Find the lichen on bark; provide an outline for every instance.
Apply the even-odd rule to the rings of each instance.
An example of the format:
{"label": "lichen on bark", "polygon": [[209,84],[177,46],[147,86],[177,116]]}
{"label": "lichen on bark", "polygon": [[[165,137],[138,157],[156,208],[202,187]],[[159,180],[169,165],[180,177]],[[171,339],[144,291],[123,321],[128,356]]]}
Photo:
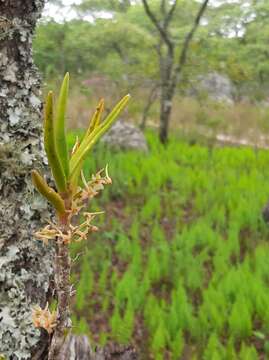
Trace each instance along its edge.
{"label": "lichen on bark", "polygon": [[33,327],[31,317],[31,309],[34,304],[44,305],[47,299],[52,271],[52,249],[45,247],[33,238],[32,233],[42,225],[42,220],[49,217],[46,203],[33,191],[30,176],[30,169],[42,167],[46,164],[41,137],[42,125],[40,90],[40,80],[32,59],[32,42],[33,32],[44,5],[44,0],[0,0],[0,160],[0,353],[8,359],[39,359],[46,358],[41,354],[46,347],[47,335],[42,333]]}

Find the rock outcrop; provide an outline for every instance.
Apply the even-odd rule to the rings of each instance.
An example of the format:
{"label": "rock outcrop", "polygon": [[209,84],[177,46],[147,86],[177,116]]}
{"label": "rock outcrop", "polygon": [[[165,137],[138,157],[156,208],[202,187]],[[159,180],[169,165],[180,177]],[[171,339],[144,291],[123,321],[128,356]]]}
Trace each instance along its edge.
{"label": "rock outcrop", "polygon": [[234,104],[234,97],[236,92],[235,87],[230,79],[225,75],[215,72],[211,72],[206,75],[202,76],[198,79],[197,84],[193,87],[192,91],[192,95],[197,96],[202,95],[200,94],[205,94],[211,99],[218,102],[223,102],[229,104]]}
{"label": "rock outcrop", "polygon": [[121,120],[118,120],[111,128],[105,136],[103,137],[101,141],[114,149],[119,150],[126,150],[130,149],[143,151],[146,152],[148,151],[147,143],[144,135],[142,131],[134,125]]}

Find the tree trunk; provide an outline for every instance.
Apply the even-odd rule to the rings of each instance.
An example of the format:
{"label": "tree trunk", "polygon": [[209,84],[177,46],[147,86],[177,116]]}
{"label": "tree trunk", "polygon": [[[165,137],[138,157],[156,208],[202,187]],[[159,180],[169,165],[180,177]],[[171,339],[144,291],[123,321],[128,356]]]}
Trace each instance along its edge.
{"label": "tree trunk", "polygon": [[32,233],[42,225],[42,221],[49,217],[47,206],[33,190],[29,174],[32,168],[45,166],[46,160],[44,155],[41,137],[42,129],[40,91],[40,81],[32,59],[32,40],[33,32],[44,5],[44,0],[0,0],[0,154],[0,327],[0,353],[8,359],[44,359],[46,355],[48,338],[46,333],[34,328],[32,324],[31,313],[33,304],[45,305],[47,300],[52,269],[52,249],[44,246],[32,237]]}
{"label": "tree trunk", "polygon": [[161,143],[166,144],[168,140],[168,135],[170,118],[171,114],[172,106],[173,92],[169,91],[169,85],[163,85],[161,90],[162,90],[161,98],[160,119],[160,123],[159,136]]}
{"label": "tree trunk", "polygon": [[160,119],[159,138],[162,144],[166,144],[168,140],[169,125],[171,112],[172,108],[172,101],[174,93],[174,89],[172,85],[173,78],[172,80],[173,63],[174,59],[172,54],[168,51],[164,58],[160,52],[159,57],[159,62],[161,78],[161,90],[160,113]]}

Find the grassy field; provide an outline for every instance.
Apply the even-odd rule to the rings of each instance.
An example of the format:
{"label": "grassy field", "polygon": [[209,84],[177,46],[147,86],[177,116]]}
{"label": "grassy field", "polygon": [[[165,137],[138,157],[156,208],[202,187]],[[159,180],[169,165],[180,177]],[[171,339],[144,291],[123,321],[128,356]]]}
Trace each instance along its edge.
{"label": "grassy field", "polygon": [[[196,139],[198,137],[214,139],[217,134],[222,134],[235,137],[239,139],[245,139],[252,144],[269,146],[269,107],[262,103],[254,103],[247,100],[230,105],[223,103],[214,102],[208,98],[194,98],[181,96],[177,94],[173,102],[170,127],[172,131],[189,138]],[[93,114],[88,109],[94,109],[102,96],[106,99],[106,109],[111,109],[119,99],[131,90],[116,89],[112,83],[108,83],[104,86],[99,87],[95,85],[94,90],[78,79],[73,79],[70,91],[70,100],[68,106],[68,125],[70,129],[85,128],[88,126],[89,116]],[[121,116],[137,125],[141,124],[142,116],[149,90],[140,88],[136,91],[132,89],[131,91],[132,99]],[[159,109],[160,105],[159,100],[156,100],[149,111],[147,122],[147,126],[152,129],[157,129],[159,125]],[[43,93],[45,94],[52,89],[57,93],[60,86],[60,82],[54,80],[43,84]]]}
{"label": "grassy field", "polygon": [[[88,159],[85,170],[88,175],[97,171],[108,163],[113,185],[105,190],[90,206],[91,211],[106,210],[97,223],[101,230],[86,242],[73,245],[73,254],[81,254],[73,269],[73,282],[77,291],[73,306],[75,332],[88,334],[92,341],[102,344],[115,342],[134,344],[141,353],[139,359],[244,360],[269,359],[269,231],[261,217],[261,211],[269,197],[269,153],[264,150],[255,151],[249,148],[209,147],[189,144],[174,138],[165,149],[159,144],[154,134],[147,134],[150,150],[147,155],[134,152],[111,153],[100,146],[92,157]],[[70,144],[74,142],[74,134],[69,135]]]}

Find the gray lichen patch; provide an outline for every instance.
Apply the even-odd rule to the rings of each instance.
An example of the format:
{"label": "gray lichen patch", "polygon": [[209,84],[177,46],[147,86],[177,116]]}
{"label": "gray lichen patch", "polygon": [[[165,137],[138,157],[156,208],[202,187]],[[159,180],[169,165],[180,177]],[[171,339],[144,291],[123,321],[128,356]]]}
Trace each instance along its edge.
{"label": "gray lichen patch", "polygon": [[[32,239],[28,239],[30,240],[17,248],[13,245],[7,246],[7,251],[4,255],[0,257],[1,270],[0,283],[2,289],[0,299],[0,317],[1,321],[0,332],[0,340],[1,338],[0,350],[7,358],[22,359],[30,359],[33,347],[39,342],[40,332],[33,327],[31,319],[31,309],[34,303],[44,304],[46,302],[45,295],[49,288],[49,279],[48,275],[51,274],[51,267],[50,252]],[[25,262],[25,257],[27,260],[27,267],[20,268],[20,263]]]}
{"label": "gray lichen patch", "polygon": [[[33,328],[31,317],[31,309],[34,304],[46,305],[46,295],[49,289],[49,283],[52,272],[52,263],[53,249],[44,245],[33,238],[32,233],[41,226],[40,218],[47,219],[49,215],[46,204],[33,190],[29,176],[29,172],[33,161],[37,162],[37,158],[41,162],[39,154],[33,152],[35,148],[28,149],[28,155],[32,157],[29,165],[22,161],[21,157],[23,153],[15,151],[9,143],[0,153],[0,166],[1,170],[0,185],[1,192],[0,213],[0,295],[0,353],[11,359],[30,359],[33,348],[40,340],[40,331]],[[22,147],[26,144],[21,142],[18,148]]]}
{"label": "gray lichen patch", "polygon": [[45,246],[33,238],[33,232],[42,226],[42,219],[48,219],[49,215],[46,203],[34,192],[30,178],[30,169],[35,168],[44,168],[45,162],[41,133],[42,123],[40,93],[40,82],[32,58],[32,37],[36,22],[44,5],[44,0],[14,0],[11,7],[9,2],[0,0],[0,15],[6,20],[4,29],[0,27],[0,198],[0,354],[10,360],[44,358],[36,353],[42,349],[42,344],[46,344],[47,335],[42,333],[33,327],[31,317],[32,308],[36,303],[43,307],[46,303],[52,274],[53,248]]}

